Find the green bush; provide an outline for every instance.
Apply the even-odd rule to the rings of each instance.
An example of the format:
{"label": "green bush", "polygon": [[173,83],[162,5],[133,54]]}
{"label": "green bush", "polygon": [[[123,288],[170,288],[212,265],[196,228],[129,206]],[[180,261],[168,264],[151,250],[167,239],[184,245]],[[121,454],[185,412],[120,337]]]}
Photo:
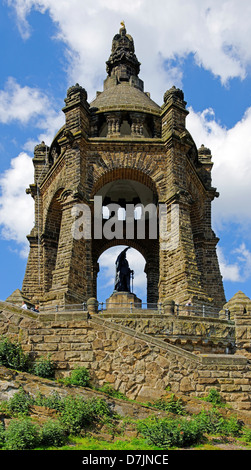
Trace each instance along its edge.
{"label": "green bush", "polygon": [[31,361],[30,356],[24,353],[20,344],[16,342],[13,343],[7,338],[2,337],[0,341],[0,364],[6,367],[17,370],[22,371],[28,371],[30,367]]}
{"label": "green bush", "polygon": [[64,429],[61,423],[57,420],[49,420],[44,423],[44,424],[41,431],[41,445],[48,447],[59,447],[63,445],[66,441],[66,434]]}
{"label": "green bush", "polygon": [[5,442],[5,431],[4,426],[2,422],[0,422],[0,449],[4,446]]}
{"label": "green bush", "polygon": [[222,405],[223,403],[221,396],[218,390],[214,388],[211,388],[209,392],[207,397],[205,397],[205,401],[207,401],[213,403],[215,405]]}
{"label": "green bush", "polygon": [[220,433],[226,436],[230,436],[237,437],[241,436],[242,432],[243,423],[237,419],[233,417],[232,418],[224,420],[224,422],[221,430]]}
{"label": "green bush", "polygon": [[32,449],[39,445],[40,442],[39,429],[38,425],[34,424],[29,418],[24,418],[20,419],[15,419],[11,420],[7,429],[5,432],[5,444],[4,448],[8,450],[27,450]]}
{"label": "green bush", "polygon": [[243,440],[248,443],[251,443],[251,429],[249,428],[245,428],[243,431]]}
{"label": "green bush", "polygon": [[12,413],[17,414],[27,415],[29,414],[30,406],[33,402],[33,400],[30,396],[30,395],[26,393],[23,389],[24,388],[20,388],[17,392],[15,392],[13,396],[9,399],[7,406],[8,410]]}
{"label": "green bush", "polygon": [[215,409],[208,411],[202,410],[195,418],[196,422],[197,422],[204,433],[213,434],[219,434],[227,436],[232,436],[236,437],[240,435],[242,427],[242,422],[233,417],[228,419],[225,418]]}
{"label": "green bush", "polygon": [[184,415],[185,413],[185,408],[181,399],[179,398],[177,399],[174,394],[171,394],[170,398],[166,399],[162,398],[158,400],[153,403],[149,402],[147,404],[157,409],[169,412],[180,415]]}
{"label": "green bush", "polygon": [[60,420],[63,424],[65,429],[70,433],[75,435],[80,433],[82,429],[89,425],[89,424],[103,416],[110,414],[109,408],[106,402],[102,399],[94,398],[88,400],[84,400],[80,397],[66,397],[63,402],[63,408],[60,413]]}
{"label": "green bush", "polygon": [[55,369],[55,365],[53,361],[52,362],[49,355],[47,358],[41,357],[38,359],[36,359],[33,365],[32,372],[36,375],[43,378],[52,378],[54,377]]}
{"label": "green bush", "polygon": [[217,410],[213,409],[208,411],[202,410],[195,418],[195,419],[204,433],[213,434],[218,433],[220,432],[222,428],[224,423],[224,419],[221,414]]}
{"label": "green bush", "polygon": [[34,404],[39,405],[37,406],[42,406],[50,408],[60,412],[64,405],[63,404],[63,399],[57,392],[53,391],[50,396],[44,396],[40,393],[38,393],[34,400]]}
{"label": "green bush", "polygon": [[172,447],[184,447],[192,445],[199,442],[202,439],[203,433],[198,423],[194,420],[177,419],[177,420],[155,418],[155,419],[144,422],[141,422],[138,428],[140,432],[147,440],[150,444],[165,449]]}
{"label": "green bush", "polygon": [[73,369],[69,378],[68,379],[67,383],[78,386],[86,387],[89,385],[90,381],[89,371],[84,367],[79,367],[74,369]]}

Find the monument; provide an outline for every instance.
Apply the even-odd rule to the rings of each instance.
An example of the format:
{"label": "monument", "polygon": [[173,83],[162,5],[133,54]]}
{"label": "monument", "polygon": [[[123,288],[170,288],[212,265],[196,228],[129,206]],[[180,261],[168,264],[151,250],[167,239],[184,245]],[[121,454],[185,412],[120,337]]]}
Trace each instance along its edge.
{"label": "monument", "polygon": [[[144,84],[139,76],[140,64],[135,53],[134,42],[123,24],[113,39],[103,90],[89,103],[84,88],[78,84],[68,89],[64,107],[65,123],[48,147],[44,142],[34,147],[34,181],[26,191],[34,198],[35,224],[28,236],[30,251],[21,293],[18,289],[1,305],[0,333],[23,344],[26,351],[39,358],[48,353],[56,366],[58,377],[67,376],[77,365],[87,367],[96,386],[110,383],[129,398],[143,402],[164,397],[167,389],[174,393],[204,397],[213,385],[222,395],[224,400],[240,412],[244,412],[250,421],[251,300],[240,291],[226,304],[216,250],[218,239],[211,227],[211,202],[219,195],[211,180],[212,158],[211,151],[203,145],[198,150],[186,126],[187,109],[182,90],[173,87],[165,92],[162,105],[156,104],[144,90]],[[98,310],[97,283],[99,257],[108,247],[126,246],[116,259],[114,290],[107,301],[105,313]],[[161,304],[160,310],[133,308],[142,306],[130,285],[131,270],[126,257],[130,246],[136,249],[144,256],[147,282],[147,306]],[[28,307],[40,302],[40,313],[20,308],[23,299]],[[4,392],[12,388],[4,384]]]}
{"label": "monument", "polygon": [[[209,304],[220,310],[226,301],[216,252],[217,238],[211,227],[211,203],[218,194],[211,181],[212,158],[210,150],[203,146],[198,149],[186,127],[187,110],[183,92],[175,86],[165,92],[163,101],[160,105],[152,100],[149,93],[144,91],[144,82],[139,76],[140,64],[135,53],[134,41],[123,23],[113,39],[111,53],[106,65],[107,76],[104,82],[104,89],[89,103],[85,89],[79,83],[68,89],[64,108],[65,124],[57,133],[49,147],[43,142],[34,148],[34,180],[27,191],[34,198],[35,212],[35,225],[28,236],[30,251],[21,294],[32,303],[39,302],[41,306],[79,304],[97,296],[98,259],[103,252],[112,246],[123,245],[137,249],[146,260],[145,269],[147,281],[147,304],[169,301],[184,304],[192,297],[193,304]],[[126,215],[124,220],[117,220],[114,235],[111,228],[114,221],[111,212],[107,220],[101,214],[108,207],[124,209]],[[160,231],[160,208],[165,207],[166,216],[165,231]],[[179,218],[173,230],[172,211],[175,206]],[[130,207],[141,206],[141,216],[137,219]],[[78,237],[74,237],[72,228],[74,224],[79,227]],[[97,201],[101,201],[99,218],[96,212]],[[83,218],[84,211],[89,214],[88,224]],[[156,231],[151,225],[151,220],[156,220]],[[177,241],[173,245],[172,236]],[[127,224],[129,217],[132,224]]]}
{"label": "monument", "polygon": [[142,302],[131,290],[130,284],[131,278],[134,274],[134,271],[130,269],[129,264],[126,258],[126,253],[130,247],[126,247],[117,257],[115,265],[116,269],[114,291],[110,298],[106,300],[106,309],[116,308],[123,309],[123,311],[127,310],[131,310],[133,308],[139,308],[142,306]]}
{"label": "monument", "polygon": [[134,271],[130,270],[128,262],[126,258],[126,254],[127,250],[131,247],[126,247],[118,256],[116,262],[116,273],[114,290],[115,292],[119,292],[123,291],[126,292],[130,292],[130,284],[131,276],[133,272]]}

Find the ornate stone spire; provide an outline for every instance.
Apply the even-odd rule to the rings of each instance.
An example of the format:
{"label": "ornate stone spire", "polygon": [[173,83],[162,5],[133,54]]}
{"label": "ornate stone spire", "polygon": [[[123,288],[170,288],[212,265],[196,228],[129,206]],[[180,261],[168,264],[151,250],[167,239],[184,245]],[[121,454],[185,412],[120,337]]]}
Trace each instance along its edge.
{"label": "ornate stone spire", "polygon": [[124,22],[121,22],[121,27],[118,34],[115,35],[112,42],[112,47],[111,54],[106,64],[107,65],[106,70],[109,77],[115,76],[119,82],[124,81],[129,81],[131,76],[137,77],[139,73],[140,69],[140,63],[137,58],[135,54],[134,43],[133,38],[127,33],[126,28]]}

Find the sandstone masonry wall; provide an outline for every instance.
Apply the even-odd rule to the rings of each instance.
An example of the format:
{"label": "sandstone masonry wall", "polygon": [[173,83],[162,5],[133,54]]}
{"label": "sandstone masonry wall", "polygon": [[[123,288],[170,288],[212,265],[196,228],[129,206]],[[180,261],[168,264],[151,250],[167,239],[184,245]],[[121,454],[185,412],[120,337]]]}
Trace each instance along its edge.
{"label": "sandstone masonry wall", "polygon": [[6,307],[6,303],[0,303],[0,334],[20,341],[26,351],[38,356],[50,356],[56,363],[58,376],[66,375],[77,365],[86,366],[89,370],[93,383],[100,386],[108,382],[130,398],[142,401],[155,399],[161,397],[168,387],[172,392],[195,396],[205,396],[212,387],[218,388],[223,398],[237,410],[251,411],[250,381],[251,377],[250,363],[246,357],[231,355],[197,355],[143,333],[137,332],[130,328],[110,322],[97,316],[88,319],[86,312],[58,313],[45,315],[27,314],[17,307]]}

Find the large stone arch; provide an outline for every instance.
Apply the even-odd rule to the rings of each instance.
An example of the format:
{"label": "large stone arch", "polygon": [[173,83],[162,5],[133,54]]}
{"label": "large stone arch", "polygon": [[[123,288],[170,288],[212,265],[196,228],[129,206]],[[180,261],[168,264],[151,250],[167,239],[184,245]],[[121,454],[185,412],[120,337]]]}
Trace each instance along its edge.
{"label": "large stone arch", "polygon": [[62,210],[61,197],[64,190],[63,188],[59,188],[55,193],[50,200],[46,213],[43,233],[41,235],[41,243],[43,250],[44,281],[43,283],[45,292],[48,292],[52,286],[53,269],[55,269],[58,249],[58,245],[60,236],[62,216]]}
{"label": "large stone arch", "polygon": [[[147,278],[147,303],[158,303],[159,260],[159,250],[158,227],[157,228],[157,235],[155,239],[149,238],[149,223],[146,219],[145,234],[145,239],[137,239],[138,228],[137,223],[135,219],[134,226],[134,232],[136,236],[133,238],[126,237],[126,220],[124,224],[123,232],[124,238],[115,238],[108,240],[103,235],[102,238],[97,240],[93,239],[92,244],[93,285],[94,296],[96,296],[97,278],[99,269],[98,260],[101,254],[109,248],[118,245],[126,245],[134,248],[140,252],[146,260],[145,271]],[[146,193],[150,203],[156,206],[156,212],[157,214],[158,193],[155,183],[150,176],[140,170],[129,168],[121,168],[106,172],[98,179],[93,187],[92,197],[98,194],[102,194],[102,189],[112,183],[125,186],[127,182],[134,182],[134,188],[139,189],[136,184],[140,185],[141,195],[142,193],[142,188],[146,188]],[[139,199],[138,203],[146,207],[145,201]],[[127,200],[126,203],[132,203],[134,200]],[[111,202],[120,203],[119,199]],[[125,189],[121,195],[126,195]],[[156,223],[158,226],[158,221],[156,217]]]}
{"label": "large stone arch", "polygon": [[155,182],[150,175],[143,171],[135,168],[122,167],[122,168],[111,169],[105,172],[96,180],[94,173],[94,183],[91,195],[94,196],[102,186],[113,181],[120,180],[131,180],[136,181],[146,186],[150,189],[158,196],[158,189]]}
{"label": "large stone arch", "polygon": [[110,152],[103,152],[97,155],[89,169],[88,179],[91,184],[90,187],[90,198],[97,192],[100,187],[110,181],[117,179],[130,179],[140,182],[155,191],[160,201],[166,198],[167,182],[165,176],[165,165],[163,168],[163,155],[156,153],[154,157],[146,152],[142,152],[142,150],[135,149],[127,152],[123,152],[115,153],[114,150]]}

